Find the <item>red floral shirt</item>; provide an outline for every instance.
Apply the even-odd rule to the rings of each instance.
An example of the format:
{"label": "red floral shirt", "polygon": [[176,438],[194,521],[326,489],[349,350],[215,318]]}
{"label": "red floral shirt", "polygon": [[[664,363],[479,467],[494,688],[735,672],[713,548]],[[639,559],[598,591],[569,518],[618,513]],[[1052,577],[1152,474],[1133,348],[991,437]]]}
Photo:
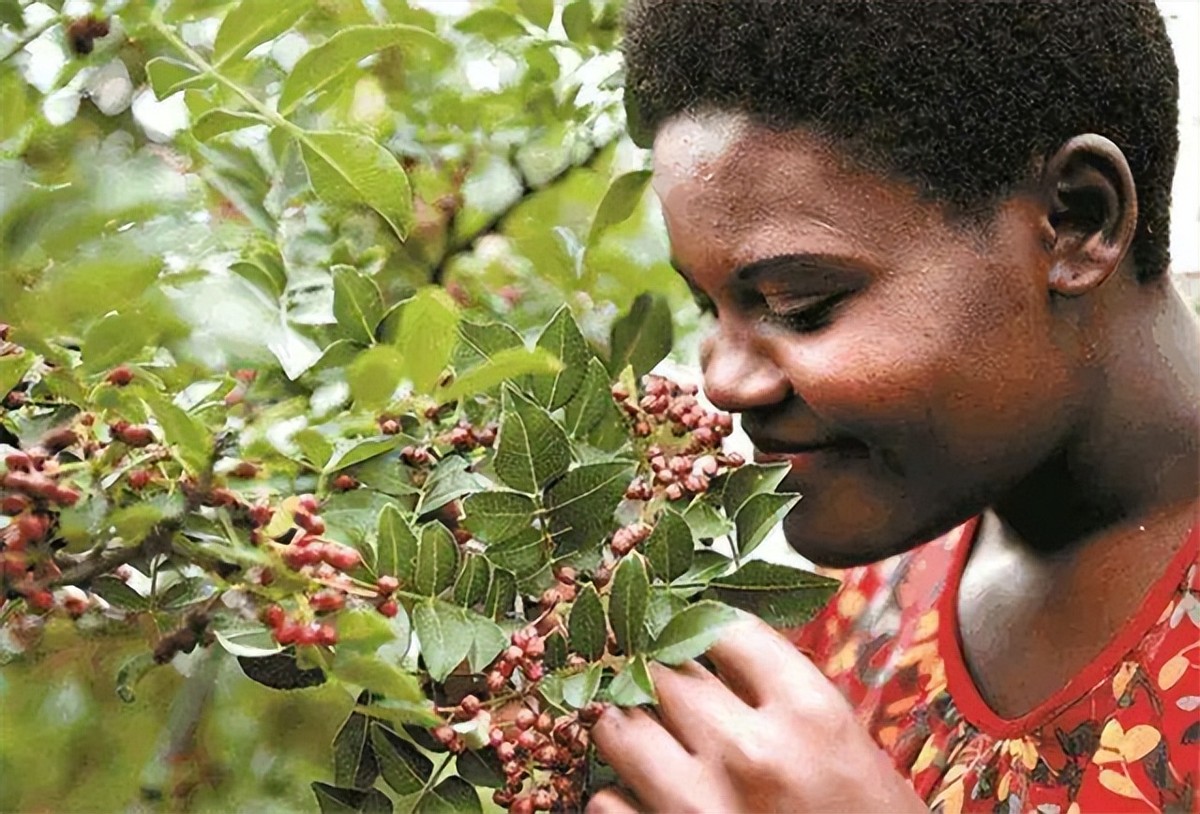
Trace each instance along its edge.
{"label": "red floral shirt", "polygon": [[1194,528],[1164,574],[1149,591],[1139,611],[1090,665],[1050,698],[1020,719],[1003,719],[982,699],[965,665],[957,634],[958,584],[977,524],[976,520],[899,558],[847,571],[837,596],[807,625],[791,636],[851,701],[861,721],[936,814],[988,813],[1087,814],[1094,812],[1200,811],[1200,526]]}

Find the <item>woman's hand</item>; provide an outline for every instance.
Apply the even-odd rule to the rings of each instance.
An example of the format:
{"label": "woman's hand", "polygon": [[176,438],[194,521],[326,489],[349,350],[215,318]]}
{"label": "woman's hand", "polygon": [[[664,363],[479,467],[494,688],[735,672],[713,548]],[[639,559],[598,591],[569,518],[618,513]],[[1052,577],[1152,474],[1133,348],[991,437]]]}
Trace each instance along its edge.
{"label": "woman's hand", "polygon": [[781,636],[758,619],[735,622],[707,655],[718,671],[719,679],[693,661],[674,669],[656,666],[653,674],[660,702],[654,714],[642,709],[608,709],[593,729],[594,743],[636,799],[612,788],[596,794],[587,808],[588,814],[629,814],[633,812],[697,812],[729,814],[736,812],[928,812],[926,807],[855,718],[848,704],[813,664]]}

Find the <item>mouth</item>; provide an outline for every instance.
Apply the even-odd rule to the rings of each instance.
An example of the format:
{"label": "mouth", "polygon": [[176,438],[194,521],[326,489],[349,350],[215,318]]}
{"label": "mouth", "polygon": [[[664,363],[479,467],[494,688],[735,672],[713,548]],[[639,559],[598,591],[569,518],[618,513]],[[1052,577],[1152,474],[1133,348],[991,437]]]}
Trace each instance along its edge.
{"label": "mouth", "polygon": [[793,467],[793,471],[807,469],[820,462],[838,459],[869,458],[869,448],[863,443],[853,439],[841,438],[805,443],[784,443],[776,439],[754,439],[755,449],[754,460],[758,463],[788,463]]}

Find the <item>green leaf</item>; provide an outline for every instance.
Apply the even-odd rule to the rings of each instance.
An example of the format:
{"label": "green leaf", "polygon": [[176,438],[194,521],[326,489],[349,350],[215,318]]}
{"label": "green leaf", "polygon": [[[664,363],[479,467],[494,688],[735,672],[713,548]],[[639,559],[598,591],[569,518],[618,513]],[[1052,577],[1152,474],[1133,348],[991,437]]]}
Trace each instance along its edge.
{"label": "green leaf", "polygon": [[489,546],[486,555],[490,562],[502,569],[512,572],[519,581],[525,580],[546,568],[550,561],[550,552],[540,530],[536,528],[529,528],[501,543]]}
{"label": "green leaf", "polygon": [[516,577],[510,572],[497,568],[492,571],[492,578],[485,601],[485,614],[494,619],[502,619],[513,612],[517,593],[517,586]]}
{"label": "green leaf", "polygon": [[265,628],[257,628],[252,630],[223,632],[218,630],[214,631],[214,635],[217,642],[224,650],[232,655],[240,657],[255,658],[267,656],[281,652],[283,648],[274,639],[271,633]]}
{"label": "green leaf", "polygon": [[418,540],[413,585],[414,592],[427,596],[433,596],[444,590],[452,584],[458,563],[458,549],[453,537],[447,528],[440,523],[434,522],[422,527]]}
{"label": "green leaf", "polygon": [[233,111],[221,108],[216,108],[205,113],[194,121],[190,131],[193,136],[202,141],[207,141],[219,135],[253,126],[269,124],[266,120],[256,114]]}
{"label": "green leaf", "polygon": [[687,600],[674,590],[655,585],[651,588],[645,623],[646,630],[650,640],[655,640],[674,616],[688,606]]}
{"label": "green leaf", "polygon": [[455,603],[464,607],[471,607],[485,600],[491,579],[491,572],[487,561],[484,557],[475,555],[468,555],[463,568],[456,579],[453,591],[453,598]]}
{"label": "green leaf", "polygon": [[231,263],[229,270],[241,277],[275,301],[283,295],[287,282],[286,276],[281,268],[257,260],[243,261]]}
{"label": "green leaf", "polygon": [[20,382],[33,366],[36,357],[31,353],[23,350],[18,353],[0,357],[0,397],[8,393]]}
{"label": "green leaf", "polygon": [[566,431],[578,441],[587,437],[588,433],[597,426],[606,415],[614,415],[615,406],[612,401],[610,377],[603,364],[593,356],[588,361],[585,375],[573,398],[566,404],[564,410]]}
{"label": "green leaf", "polygon": [[509,644],[509,637],[500,626],[490,619],[465,610],[466,616],[473,629],[472,643],[467,655],[468,665],[473,672],[482,673]]}
{"label": "green leaf", "polygon": [[156,396],[143,398],[143,402],[156,419],[162,429],[166,442],[174,447],[181,463],[193,474],[198,474],[206,469],[214,447],[214,439],[202,423],[174,404]]}
{"label": "green leaf", "polygon": [[359,712],[352,712],[336,734],[332,744],[335,783],[340,787],[347,788],[366,789],[372,786],[379,774],[379,769],[369,734],[370,718]]}
{"label": "green leaf", "polygon": [[597,661],[605,651],[607,632],[604,609],[595,587],[589,583],[583,586],[579,591],[571,609],[568,622],[569,642],[571,649],[590,661]]}
{"label": "green leaf", "polygon": [[376,26],[364,25],[349,27],[335,33],[329,39],[305,53],[296,63],[284,81],[278,104],[281,115],[288,116],[304,98],[320,92],[341,77],[342,73],[370,55],[392,47],[415,43],[441,51],[451,50],[445,42],[426,29],[408,25],[392,25]]}
{"label": "green leaf", "polygon": [[801,499],[799,495],[773,493],[761,493],[750,498],[738,512],[735,521],[736,530],[735,541],[737,550],[741,558],[749,555],[783,519],[790,510]]}
{"label": "green leaf", "polygon": [[432,775],[433,771],[433,763],[412,744],[389,729],[373,721],[370,727],[370,737],[379,765],[381,775],[388,786],[401,795],[412,794],[421,790]]}
{"label": "green leaf", "polygon": [[323,433],[315,429],[307,428],[296,432],[292,439],[299,448],[303,458],[319,470],[323,468],[330,459],[333,453],[333,447]]}
{"label": "green leaf", "polygon": [[532,526],[536,506],[532,498],[525,494],[511,491],[498,490],[472,494],[464,499],[462,505],[464,516],[462,524],[474,536],[487,543],[499,543]]}
{"label": "green leaf", "polygon": [[482,808],[479,796],[473,787],[463,778],[451,776],[447,778],[422,796],[414,809],[414,814],[482,814]]}
{"label": "green leaf", "polygon": [[152,91],[158,100],[162,101],[201,76],[194,67],[189,64],[173,59],[165,57],[156,57],[147,62],[145,68]]}
{"label": "green leaf", "polygon": [[532,494],[539,491],[543,484],[566,471],[571,461],[571,448],[566,434],[545,409],[527,400],[509,388],[504,395],[504,409],[494,462],[495,472],[508,487]]}
{"label": "green leaf", "polygon": [[340,612],[337,617],[338,647],[339,655],[352,652],[370,655],[383,645],[393,640],[396,634],[392,624],[374,609],[348,609]]}
{"label": "green leaf", "polygon": [[283,3],[276,0],[241,0],[225,17],[217,33],[213,49],[214,67],[221,67],[244,56],[257,46],[284,33],[303,17],[312,5],[312,0],[289,0]]}
{"label": "green leaf", "polygon": [[562,368],[555,375],[534,377],[531,383],[531,391],[537,401],[549,410],[553,410],[566,404],[574,395],[583,381],[592,355],[569,309],[565,307],[560,308],[539,337],[537,344],[562,361]]}
{"label": "green leaf", "polygon": [[761,618],[774,627],[794,627],[804,623],[823,606],[836,591],[839,585],[838,581],[792,567],[756,560],[747,563],[732,574],[712,578],[709,589],[704,596],[744,610]]}
{"label": "green leaf", "polygon": [[405,357],[395,348],[385,345],[377,345],[367,349],[356,355],[346,372],[346,380],[356,405],[366,409],[377,410],[387,406],[403,376],[406,365]]}
{"label": "green leaf", "polygon": [[735,518],[745,503],[753,496],[774,491],[790,471],[790,465],[786,463],[760,465],[756,464],[747,464],[732,472],[725,477],[721,496],[722,504],[728,517]]}
{"label": "green leaf", "polygon": [[116,677],[116,692],[121,701],[132,704],[136,699],[134,689],[138,682],[152,669],[158,665],[152,652],[139,652],[125,661],[120,668]]}
{"label": "green leaf", "polygon": [[430,286],[420,290],[405,306],[402,312],[400,327],[394,343],[405,357],[405,375],[413,384],[415,392],[422,394],[431,393],[449,362],[457,341],[457,329],[460,317],[457,307],[446,291],[438,286]]}
{"label": "green leaf", "polygon": [[519,0],[518,4],[522,14],[530,21],[542,29],[547,29],[553,20],[554,12],[554,0]]}
{"label": "green leaf", "polygon": [[596,244],[605,233],[614,226],[626,220],[632,215],[641,199],[651,176],[650,170],[640,170],[623,174],[612,181],[597,211],[588,234],[587,243],[589,248]]}
{"label": "green leaf", "polygon": [[470,462],[461,456],[453,455],[445,457],[434,467],[428,478],[420,501],[416,509],[418,516],[435,510],[463,496],[477,493],[489,488],[491,484],[487,479],[470,470]]}
{"label": "green leaf", "polygon": [[378,529],[376,575],[395,575],[405,586],[411,586],[415,580],[416,561],[418,545],[417,537],[396,506],[390,504],[380,513]]}
{"label": "green leaf", "polygon": [[502,351],[513,348],[524,348],[524,343],[520,335],[511,326],[501,323],[491,323],[481,324],[464,322],[459,325],[459,337],[461,341],[456,353],[455,366],[462,369],[480,364],[494,357]]}
{"label": "green leaf", "polygon": [[690,528],[694,539],[713,538],[727,536],[734,528],[733,523],[712,504],[706,495],[705,498],[693,502],[683,513],[683,517]]}
{"label": "green leaf", "polygon": [[546,504],[549,512],[551,529],[559,555],[572,552],[590,543],[595,543],[609,531],[615,510],[622,499],[633,474],[632,466],[628,462],[619,461],[584,465],[574,468],[546,491]]}
{"label": "green leaf", "polygon": [[393,810],[392,802],[387,796],[377,789],[362,790],[342,788],[315,781],[310,785],[317,799],[321,814],[392,814]]}
{"label": "green leaf", "polygon": [[554,375],[563,369],[563,364],[552,354],[541,348],[530,350],[523,347],[515,347],[498,351],[488,360],[457,377],[447,386],[436,391],[433,398],[439,403],[446,403],[478,395],[490,391],[507,381],[514,380],[527,375]]}
{"label": "green leaf", "polygon": [[397,442],[393,437],[381,437],[361,439],[340,439],[327,459],[322,469],[324,474],[332,474],[389,452],[396,448]]}
{"label": "green leaf", "polygon": [[337,265],[332,268],[334,294],[333,309],[334,316],[342,333],[347,337],[368,345],[374,343],[376,328],[385,313],[382,295],[375,281],[352,266]]}
{"label": "green leaf", "polygon": [[455,24],[455,28],[464,33],[478,35],[492,42],[496,42],[526,35],[526,29],[514,16],[498,8],[486,7],[467,16]]}
{"label": "green leaf", "polygon": [[591,30],[593,15],[591,0],[574,0],[565,6],[562,17],[562,24],[570,40],[575,43],[582,43],[586,41]]}
{"label": "green leaf", "polygon": [[668,582],[686,573],[691,566],[694,555],[694,545],[691,530],[682,516],[669,508],[664,510],[644,546],[644,553],[655,576]]}
{"label": "green leaf", "polygon": [[602,665],[594,663],[589,665],[584,671],[564,678],[562,682],[562,695],[563,701],[569,708],[580,709],[592,701],[598,692],[603,671]]}
{"label": "green leaf", "polygon": [[649,579],[645,562],[641,556],[635,552],[624,557],[615,570],[609,603],[609,619],[618,645],[625,654],[631,655],[642,651],[646,639],[644,623],[649,597]]}
{"label": "green leaf", "polygon": [[347,657],[340,653],[333,663],[332,674],[342,681],[360,686],[372,692],[395,700],[416,703],[424,701],[425,697],[416,676],[406,673],[389,663],[374,657],[354,654]]}
{"label": "green leaf", "polygon": [[387,223],[400,240],[404,240],[412,223],[413,213],[412,195],[407,176],[394,155],[368,137],[352,133],[328,131],[307,131],[298,136],[302,157],[313,189],[322,200],[333,206],[366,206],[375,210]]}
{"label": "green leaf", "polygon": [[641,376],[650,372],[671,350],[673,343],[673,326],[670,306],[665,297],[655,294],[643,293],[635,299],[628,313],[613,323],[610,336],[609,372],[614,374],[631,365],[636,376]]}
{"label": "green leaf", "polygon": [[415,605],[413,612],[414,627],[428,671],[433,680],[441,682],[466,658],[473,644],[475,631],[466,611],[454,605],[438,600],[428,600]]}
{"label": "green leaf", "polygon": [[657,697],[653,681],[650,675],[648,664],[644,656],[638,656],[629,660],[623,669],[613,680],[608,688],[609,701],[618,706],[629,707],[657,703]]}
{"label": "green leaf", "polygon": [[732,559],[715,551],[707,550],[700,550],[695,552],[693,564],[687,573],[681,576],[676,582],[682,584],[706,583],[720,575],[730,571],[734,564]]}
{"label": "green leaf", "polygon": [[456,770],[462,778],[473,786],[488,788],[503,788],[506,782],[503,766],[493,750],[468,750],[458,755],[456,762]]}
{"label": "green leaf", "polygon": [[732,607],[711,601],[701,601],[690,606],[672,618],[654,642],[651,657],[664,664],[674,666],[699,656],[721,637],[723,627],[737,618],[737,612]]}

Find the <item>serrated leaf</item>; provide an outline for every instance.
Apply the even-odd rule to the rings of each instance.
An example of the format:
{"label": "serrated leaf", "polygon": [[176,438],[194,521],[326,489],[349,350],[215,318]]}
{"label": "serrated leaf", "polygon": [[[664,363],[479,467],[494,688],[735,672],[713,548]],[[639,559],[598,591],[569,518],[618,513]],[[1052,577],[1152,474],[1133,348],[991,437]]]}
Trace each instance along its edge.
{"label": "serrated leaf", "polygon": [[315,781],[310,785],[317,799],[321,814],[392,814],[393,808],[391,800],[377,789],[362,790],[342,788]]}
{"label": "serrated leaf", "polygon": [[460,342],[455,359],[456,367],[463,369],[480,364],[505,350],[525,347],[522,338],[512,327],[503,323],[487,323],[481,324],[464,322],[459,325],[459,334]]}
{"label": "serrated leaf", "polygon": [[283,3],[276,0],[243,0],[227,13],[218,30],[213,47],[214,66],[218,68],[242,57],[259,45],[284,33],[303,17],[312,5],[312,0],[289,0]]}
{"label": "serrated leaf", "polygon": [[125,661],[118,671],[116,678],[116,693],[121,700],[126,703],[133,703],[136,699],[134,689],[139,681],[151,670],[158,665],[152,652],[140,652]]}
{"label": "serrated leaf", "polygon": [[489,546],[486,553],[487,558],[496,566],[514,574],[519,581],[525,580],[546,568],[550,561],[550,553],[541,532],[535,528],[530,528],[500,543]]}
{"label": "serrated leaf", "polygon": [[558,310],[539,337],[537,345],[561,360],[563,366],[555,375],[534,377],[531,382],[531,391],[536,400],[550,411],[566,404],[577,391],[586,374],[591,352],[568,308],[564,306]]}
{"label": "serrated leaf", "polygon": [[532,494],[540,490],[543,484],[566,471],[571,461],[570,444],[566,434],[545,409],[508,390],[504,398],[504,408],[493,466],[497,474],[506,485],[514,489]]}
{"label": "serrated leaf", "polygon": [[128,610],[147,610],[150,606],[149,599],[139,593],[123,581],[113,576],[104,575],[95,579],[89,587],[91,591],[119,609]]}
{"label": "serrated leaf", "polygon": [[694,545],[691,530],[682,516],[668,507],[660,516],[653,530],[644,545],[644,553],[655,576],[668,582],[686,573],[691,566],[694,555]]}
{"label": "serrated leaf", "polygon": [[322,200],[333,206],[364,206],[372,208],[383,218],[401,241],[406,238],[413,216],[412,194],[407,176],[395,156],[366,136],[351,133],[328,131],[308,131],[297,137],[312,188]]}
{"label": "serrated leaf", "polygon": [[484,606],[484,614],[494,619],[502,619],[513,612],[517,593],[517,586],[516,577],[510,572],[498,568],[493,570],[492,576]]}
{"label": "serrated leaf", "polygon": [[470,462],[461,456],[452,455],[444,458],[435,466],[429,475],[421,498],[415,511],[420,515],[426,514],[464,496],[481,492],[491,486],[490,482],[482,476],[470,471]]}
{"label": "serrated leaf", "polygon": [[774,627],[794,627],[804,623],[823,606],[836,591],[839,585],[838,581],[792,567],[756,560],[748,562],[731,574],[713,577],[704,596],[741,609],[761,618]]}
{"label": "serrated leaf", "polygon": [[579,709],[585,706],[594,699],[599,689],[603,670],[602,665],[594,663],[581,672],[564,678],[561,686],[563,703],[571,708]]}
{"label": "serrated leaf", "polygon": [[486,597],[491,578],[488,563],[484,557],[478,556],[468,556],[465,564],[455,582],[453,593],[454,603],[464,607],[470,607],[482,602]]}
{"label": "serrated leaf", "polygon": [[172,403],[160,397],[147,395],[142,400],[158,422],[163,432],[166,442],[174,447],[181,463],[193,474],[198,474],[206,468],[214,446],[213,437],[202,423]]}
{"label": "serrated leaf", "polygon": [[655,294],[644,293],[637,297],[626,314],[613,323],[610,335],[610,353],[608,369],[612,374],[622,370],[630,365],[637,376],[645,375],[670,353],[673,343],[673,326],[670,306],[665,297]]}
{"label": "serrated leaf", "polygon": [[415,605],[413,612],[414,629],[421,646],[421,652],[430,675],[434,681],[442,682],[467,657],[474,640],[474,628],[463,609],[440,600],[429,600]]}
{"label": "serrated leaf", "polygon": [[457,341],[457,330],[460,317],[457,306],[446,291],[439,286],[430,286],[420,290],[404,307],[399,328],[394,343],[405,358],[405,375],[413,383],[414,391],[420,394],[431,393],[449,362]]}
{"label": "serrated leaf", "polygon": [[349,27],[335,33],[329,39],[305,53],[295,64],[285,80],[278,103],[281,115],[288,116],[304,98],[320,92],[339,79],[344,71],[371,55],[389,48],[414,43],[444,51],[450,49],[446,43],[428,30],[411,25],[386,25],[380,26],[364,25]]}
{"label": "serrated leaf", "polygon": [[425,697],[416,676],[402,671],[393,665],[377,658],[355,654],[347,655],[339,653],[333,664],[332,672],[339,680],[360,686],[376,694],[395,700],[416,703],[424,701]]}
{"label": "serrated leaf", "polygon": [[456,770],[461,777],[473,786],[488,788],[503,788],[506,782],[503,765],[493,750],[468,750],[458,755],[456,762]]}
{"label": "serrated leaf", "polygon": [[682,515],[691,530],[694,539],[725,537],[735,528],[732,521],[720,512],[718,508],[711,503],[707,496],[690,504]]}
{"label": "serrated leaf", "polygon": [[657,697],[653,681],[649,672],[648,663],[643,655],[631,659],[609,685],[608,692],[609,700],[618,706],[629,707],[657,703]]}
{"label": "serrated leaf", "polygon": [[635,552],[623,558],[615,570],[609,602],[609,620],[619,648],[625,653],[630,655],[640,652],[646,643],[644,623],[649,597],[649,580],[645,560]]}
{"label": "serrated leaf", "polygon": [[555,671],[566,665],[569,654],[566,638],[562,631],[555,631],[545,637],[545,653],[542,661],[547,671]]}
{"label": "serrated leaf", "polygon": [[[375,281],[352,266],[336,265],[332,270],[334,296],[333,312],[339,328],[346,336],[364,344],[373,344],[375,340],[375,331],[384,314],[384,305],[382,295]],[[393,390],[397,382],[392,383]]]}
{"label": "serrated leaf", "polygon": [[432,775],[433,763],[412,744],[389,729],[373,721],[370,726],[370,737],[378,762],[381,775],[388,786],[401,795],[412,794],[421,790]]}
{"label": "serrated leaf", "polygon": [[735,545],[740,556],[744,557],[750,554],[783,519],[800,498],[797,494],[761,493],[752,497],[743,504],[735,519]]}
{"label": "serrated leaf", "polygon": [[735,518],[744,504],[753,496],[774,491],[790,471],[790,465],[785,463],[760,465],[756,464],[747,464],[728,474],[723,480],[721,496],[722,504],[728,517]]}
{"label": "serrated leaf", "polygon": [[389,505],[380,513],[378,530],[376,571],[377,575],[395,575],[405,586],[411,586],[414,581],[418,543],[415,533],[405,520],[400,511],[393,505]]}
{"label": "serrated leaf", "polygon": [[262,117],[255,114],[232,111],[221,108],[216,108],[205,113],[195,120],[190,131],[193,136],[202,141],[207,141],[219,135],[253,126],[268,124]]}
{"label": "serrated leaf", "polygon": [[573,398],[566,404],[564,410],[566,431],[577,440],[582,440],[596,427],[605,416],[612,413],[615,408],[612,401],[610,378],[603,364],[593,356],[588,361],[585,375]]}
{"label": "serrated leaf", "polygon": [[644,625],[650,640],[655,640],[674,616],[688,606],[687,600],[674,590],[666,589],[660,586],[652,586]]}
{"label": "serrated leaf", "polygon": [[551,353],[541,348],[530,350],[523,347],[515,347],[498,351],[493,356],[454,379],[449,385],[436,391],[433,398],[439,403],[446,403],[478,395],[492,390],[507,381],[515,380],[527,375],[548,375],[552,377],[564,369],[562,362]]}
{"label": "serrated leaf", "polygon": [[444,525],[434,522],[422,527],[419,534],[413,580],[413,591],[426,596],[434,596],[447,588],[452,584],[458,563],[458,548],[452,535]]}
{"label": "serrated leaf", "polygon": [[482,808],[479,796],[473,787],[464,778],[451,776],[442,781],[422,796],[413,810],[414,814],[482,814]]}
{"label": "serrated leaf", "polygon": [[737,618],[737,613],[732,607],[711,601],[702,601],[691,605],[673,617],[659,635],[652,648],[651,657],[661,663],[674,666],[697,657],[703,653],[721,637],[724,627]]}
{"label": "serrated leaf", "polygon": [[579,590],[571,609],[568,621],[569,641],[571,649],[590,661],[598,660],[604,654],[607,635],[607,629],[604,609],[595,587],[589,583]]}
{"label": "serrated leaf", "polygon": [[368,789],[379,775],[379,768],[369,734],[370,719],[361,713],[353,711],[336,734],[332,744],[335,783],[342,788]]}
{"label": "serrated leaf", "polygon": [[161,101],[170,96],[188,84],[198,79],[200,75],[192,65],[177,60],[165,57],[156,57],[146,63],[145,70],[152,90],[156,98]]}
{"label": "serrated leaf", "polygon": [[489,544],[501,542],[532,526],[536,506],[532,498],[525,494],[517,492],[499,490],[471,494],[462,501],[464,516],[461,524],[476,537]]}
{"label": "serrated leaf", "polygon": [[624,461],[583,465],[573,469],[546,491],[546,502],[556,546],[556,554],[570,553],[589,543],[594,543],[607,533],[612,523],[613,514],[621,500],[633,474],[632,466]]}
{"label": "serrated leaf", "polygon": [[509,644],[509,637],[500,626],[490,619],[466,610],[465,614],[473,629],[472,643],[467,654],[468,665],[473,672],[482,673]]}

